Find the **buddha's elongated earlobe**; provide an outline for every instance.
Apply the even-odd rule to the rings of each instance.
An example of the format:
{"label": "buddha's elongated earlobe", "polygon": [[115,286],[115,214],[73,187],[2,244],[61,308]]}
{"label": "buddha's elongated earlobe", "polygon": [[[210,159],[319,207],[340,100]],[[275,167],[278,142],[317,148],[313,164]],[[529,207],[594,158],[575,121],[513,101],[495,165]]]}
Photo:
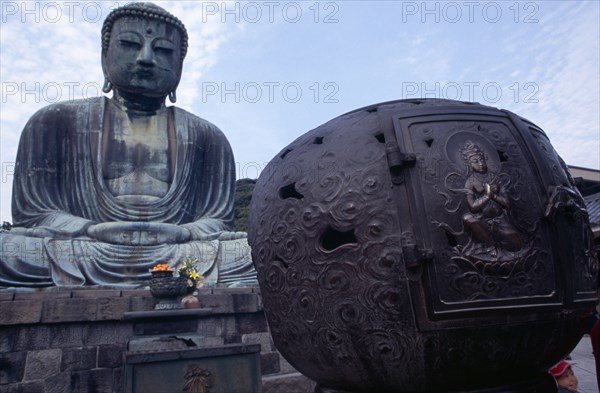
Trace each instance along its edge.
{"label": "buddha's elongated earlobe", "polygon": [[168,96],[171,103],[175,103],[176,101],[176,91],[174,90],[170,92]]}
{"label": "buddha's elongated earlobe", "polygon": [[102,88],[102,90],[104,93],[108,93],[112,90],[112,86],[111,82],[107,79],[105,79],[104,84]]}

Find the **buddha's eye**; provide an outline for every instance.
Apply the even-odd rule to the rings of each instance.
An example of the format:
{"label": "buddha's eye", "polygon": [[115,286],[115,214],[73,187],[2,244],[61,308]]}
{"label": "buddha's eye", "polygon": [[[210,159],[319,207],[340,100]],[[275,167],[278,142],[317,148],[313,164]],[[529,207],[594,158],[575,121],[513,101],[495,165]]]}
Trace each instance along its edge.
{"label": "buddha's eye", "polygon": [[119,40],[119,43],[121,47],[128,49],[138,49],[138,51],[141,47],[141,44],[137,42],[128,40]]}
{"label": "buddha's eye", "polygon": [[161,46],[156,46],[154,49],[156,53],[161,54],[166,56],[170,56],[174,51],[172,48],[168,48]]}
{"label": "buddha's eye", "polygon": [[165,39],[158,39],[153,42],[153,48],[156,53],[165,56],[171,56],[173,53],[175,49],[175,45],[170,41]]}

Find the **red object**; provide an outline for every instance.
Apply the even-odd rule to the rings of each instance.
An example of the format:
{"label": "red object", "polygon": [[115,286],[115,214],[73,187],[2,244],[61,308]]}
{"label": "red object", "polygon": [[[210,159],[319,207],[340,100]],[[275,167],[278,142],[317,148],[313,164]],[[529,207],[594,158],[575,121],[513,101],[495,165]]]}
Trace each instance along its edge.
{"label": "red object", "polygon": [[552,368],[550,369],[550,373],[551,373],[553,377],[557,378],[561,376],[570,366],[576,363],[569,363],[566,361],[562,361],[556,365]]}
{"label": "red object", "polygon": [[596,370],[597,381],[599,392],[600,390],[600,319],[598,319],[591,330],[590,335],[594,356],[595,360]]}

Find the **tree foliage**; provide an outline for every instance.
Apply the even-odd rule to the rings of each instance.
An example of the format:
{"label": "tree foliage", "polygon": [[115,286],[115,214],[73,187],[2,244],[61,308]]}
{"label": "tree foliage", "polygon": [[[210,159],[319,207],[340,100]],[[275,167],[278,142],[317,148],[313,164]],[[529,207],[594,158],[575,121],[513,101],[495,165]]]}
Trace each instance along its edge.
{"label": "tree foliage", "polygon": [[250,204],[253,190],[256,184],[256,180],[245,178],[247,179],[240,179],[236,181],[236,187],[234,209],[235,222],[234,227],[234,231],[240,231],[247,232],[248,228],[248,217]]}

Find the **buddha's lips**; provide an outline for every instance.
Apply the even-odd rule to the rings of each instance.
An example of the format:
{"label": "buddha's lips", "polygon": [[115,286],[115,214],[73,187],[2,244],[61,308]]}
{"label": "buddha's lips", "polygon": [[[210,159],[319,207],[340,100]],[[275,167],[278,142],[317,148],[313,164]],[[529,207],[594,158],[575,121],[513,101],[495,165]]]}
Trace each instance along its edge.
{"label": "buddha's lips", "polygon": [[153,70],[149,69],[134,69],[133,73],[137,76],[143,78],[154,78],[155,76],[155,74]]}

